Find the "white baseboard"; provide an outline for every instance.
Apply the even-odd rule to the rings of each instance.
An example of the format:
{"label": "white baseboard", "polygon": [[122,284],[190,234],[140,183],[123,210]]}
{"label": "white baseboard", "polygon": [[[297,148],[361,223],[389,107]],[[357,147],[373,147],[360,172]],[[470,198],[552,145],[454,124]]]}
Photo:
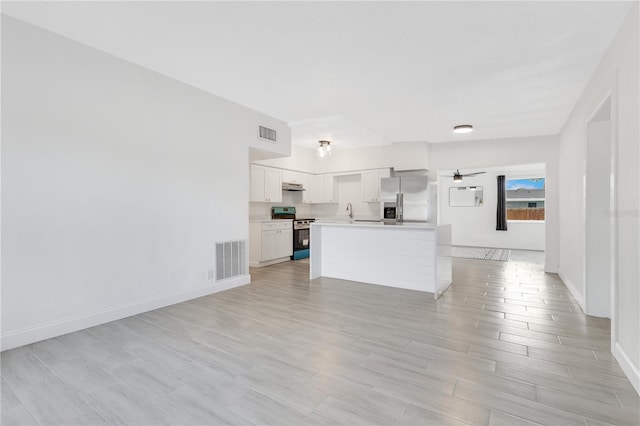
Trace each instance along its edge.
{"label": "white baseboard", "polygon": [[95,326],[145,312],[193,299],[244,285],[250,283],[250,274],[231,278],[186,292],[173,294],[156,298],[142,302],[120,306],[107,310],[88,314],[41,325],[34,327],[5,334],[0,337],[0,350],[7,350]]}
{"label": "white baseboard", "polygon": [[559,271],[559,267],[557,264],[545,263],[545,268],[544,266],[545,272],[552,273],[558,273]]}
{"label": "white baseboard", "polygon": [[615,342],[612,352],[615,358],[635,389],[640,396],[640,368],[633,363],[619,343],[620,342]]}
{"label": "white baseboard", "polygon": [[584,297],[579,293],[577,289],[573,284],[562,272],[563,271],[558,271],[558,274],[562,280],[565,285],[576,300],[584,313],[585,312]]}
{"label": "white baseboard", "polygon": [[[612,346],[612,352],[615,358],[635,389],[638,394],[640,394],[640,371],[639,367],[635,365],[619,343],[620,342],[615,342]],[[583,312],[585,313],[584,298],[580,296],[576,288],[570,280],[560,271],[559,276],[572,294],[580,306]]]}
{"label": "white baseboard", "polygon": [[249,266],[252,267],[256,267],[256,268],[273,265],[279,263],[285,262],[291,260],[290,257],[283,257],[285,258],[280,258],[269,260],[270,261],[259,262],[251,261],[250,259]]}

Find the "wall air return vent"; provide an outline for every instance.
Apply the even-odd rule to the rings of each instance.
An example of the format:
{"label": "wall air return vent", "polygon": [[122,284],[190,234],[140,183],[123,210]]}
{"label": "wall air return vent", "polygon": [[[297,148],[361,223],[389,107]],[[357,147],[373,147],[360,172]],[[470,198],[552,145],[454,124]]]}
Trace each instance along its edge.
{"label": "wall air return vent", "polygon": [[216,243],[216,281],[219,281],[237,276],[246,275],[247,271],[246,254],[246,240],[240,240],[236,241],[232,241]]}
{"label": "wall air return vent", "polygon": [[259,131],[258,135],[259,139],[265,140],[273,143],[277,142],[277,131],[263,126],[259,126]]}

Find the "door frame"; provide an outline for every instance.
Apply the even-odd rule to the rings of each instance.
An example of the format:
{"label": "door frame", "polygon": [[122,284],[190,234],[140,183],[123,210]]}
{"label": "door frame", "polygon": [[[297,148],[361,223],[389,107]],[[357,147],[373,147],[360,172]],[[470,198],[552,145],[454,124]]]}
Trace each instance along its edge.
{"label": "door frame", "polygon": [[584,310],[588,305],[587,279],[586,272],[586,257],[587,247],[586,243],[587,227],[586,217],[587,213],[586,204],[586,181],[587,165],[589,160],[588,149],[589,125],[602,108],[609,101],[610,113],[610,132],[609,163],[610,183],[608,212],[609,216],[609,242],[610,246],[609,261],[611,331],[611,349],[612,353],[618,339],[617,316],[618,276],[617,272],[618,256],[617,240],[618,228],[617,208],[618,204],[618,97],[617,89],[618,85],[618,75],[616,70],[608,85],[604,94],[599,97],[584,123],[585,151],[585,163],[583,179],[584,184],[583,213],[583,221],[585,240],[583,259],[583,280]]}

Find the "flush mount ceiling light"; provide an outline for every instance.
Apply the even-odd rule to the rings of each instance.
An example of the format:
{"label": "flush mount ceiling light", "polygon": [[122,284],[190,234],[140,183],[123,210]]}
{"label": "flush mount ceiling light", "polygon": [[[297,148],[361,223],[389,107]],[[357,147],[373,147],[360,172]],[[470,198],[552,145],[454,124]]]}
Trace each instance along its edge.
{"label": "flush mount ceiling light", "polygon": [[469,124],[464,124],[466,125],[460,125],[454,126],[453,131],[455,133],[461,134],[465,133],[469,133],[473,131],[473,126]]}
{"label": "flush mount ceiling light", "polygon": [[317,153],[318,157],[323,158],[328,155],[331,155],[332,152],[331,147],[331,142],[326,140],[320,140],[319,142],[319,146],[317,150]]}

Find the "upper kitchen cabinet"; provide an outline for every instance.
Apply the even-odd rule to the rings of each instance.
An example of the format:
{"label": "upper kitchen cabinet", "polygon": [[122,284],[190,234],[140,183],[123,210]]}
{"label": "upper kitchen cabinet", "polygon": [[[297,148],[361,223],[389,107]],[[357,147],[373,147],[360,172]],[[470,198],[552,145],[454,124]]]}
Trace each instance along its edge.
{"label": "upper kitchen cabinet", "polygon": [[251,164],[250,177],[251,184],[250,191],[250,202],[282,202],[282,170],[274,168]]}
{"label": "upper kitchen cabinet", "polygon": [[282,170],[282,181],[284,182],[300,184],[304,185],[308,179],[305,177],[309,174],[306,173],[288,170]]}
{"label": "upper kitchen cabinet", "polygon": [[300,172],[298,178],[303,186],[304,190],[302,193],[302,203],[311,203],[312,201],[311,199],[312,195],[311,190],[312,182],[314,175],[308,173],[304,173]]}
{"label": "upper kitchen cabinet", "polygon": [[335,176],[331,174],[319,174],[313,176],[311,180],[309,203],[337,203],[338,199],[336,193]]}
{"label": "upper kitchen cabinet", "polygon": [[380,179],[390,177],[390,169],[375,169],[373,170],[362,171],[362,176],[363,201],[368,202],[380,202]]}
{"label": "upper kitchen cabinet", "polygon": [[393,164],[394,171],[423,170],[428,170],[429,166],[429,146],[427,142],[397,142],[392,144]]}

